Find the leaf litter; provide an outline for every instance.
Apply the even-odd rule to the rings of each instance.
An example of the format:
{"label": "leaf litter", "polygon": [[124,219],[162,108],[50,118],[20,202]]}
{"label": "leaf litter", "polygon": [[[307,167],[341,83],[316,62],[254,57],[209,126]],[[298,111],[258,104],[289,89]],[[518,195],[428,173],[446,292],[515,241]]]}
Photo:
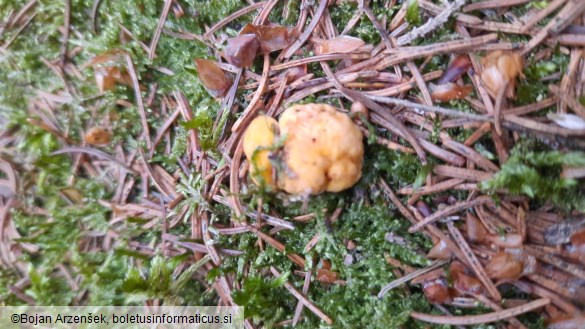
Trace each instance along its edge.
{"label": "leaf litter", "polygon": [[[147,294],[146,303],[182,303],[180,298],[149,292],[138,270],[150,267],[149,281],[164,272],[185,284],[185,272],[202,287],[200,302],[250,306],[246,328],[296,325],[314,327],[319,325],[379,327],[428,322],[455,326],[507,322],[510,327],[528,327],[524,313],[535,312],[554,328],[582,327],[585,283],[583,230],[585,158],[583,96],[585,69],[582,40],[585,6],[580,0],[560,0],[534,5],[528,1],[346,1],[275,1],[217,6],[218,14],[201,15],[196,25],[185,23],[188,3],[166,0],[161,8],[143,7],[139,13],[151,13],[150,30],[141,31],[119,20],[114,29],[102,20],[108,5],[93,2],[91,36],[114,35],[121,49],[78,49],[77,8],[67,1],[58,49],[40,61],[61,87],[28,89],[27,110],[26,129],[10,124],[1,136],[0,218],[2,226],[1,262],[14,277],[3,297],[17,303],[90,303],[98,301],[82,266],[52,258],[42,262],[49,279],[68,287],[76,296],[51,299],[46,291],[40,294],[40,275],[25,267],[27,257],[43,254],[43,234],[76,241],[75,257],[107,257],[133,274],[116,278],[125,294]],[[348,113],[367,138],[368,155],[373,161],[359,184],[349,193],[311,198],[283,195],[252,183],[242,149],[243,132],[253,118],[262,113],[276,118],[286,107],[299,102],[326,102]],[[414,293],[417,298],[400,320],[365,318],[359,323],[326,297],[351,296],[352,289],[377,308]],[[25,29],[37,29],[35,18],[46,10],[33,0],[5,14],[0,34],[0,53],[18,52]],[[59,232],[54,204],[68,203],[68,211],[88,219],[81,229]],[[360,219],[386,222],[373,224],[369,232],[399,232],[407,238],[368,243],[369,237],[360,236]],[[175,42],[201,43],[193,54],[182,55],[183,68],[166,59]],[[60,108],[87,107],[77,128],[67,126]],[[397,240],[426,246],[429,255],[405,254]],[[356,270],[363,263],[378,277],[371,287]],[[51,200],[48,185],[62,175],[67,183]],[[22,145],[39,148],[41,155],[31,163]],[[160,288],[170,294],[181,294],[178,284]],[[185,87],[176,83],[175,75],[191,76]],[[99,84],[86,91],[92,69]],[[274,296],[287,290],[294,301]],[[91,181],[110,187],[113,193],[104,192]],[[38,192],[27,191],[35,179]],[[30,203],[35,194],[45,202]],[[469,313],[461,312],[459,305],[467,305]],[[217,111],[204,120],[204,111]],[[107,137],[92,138],[98,130]],[[539,61],[553,66],[549,72]],[[37,229],[31,222],[46,223]]]}

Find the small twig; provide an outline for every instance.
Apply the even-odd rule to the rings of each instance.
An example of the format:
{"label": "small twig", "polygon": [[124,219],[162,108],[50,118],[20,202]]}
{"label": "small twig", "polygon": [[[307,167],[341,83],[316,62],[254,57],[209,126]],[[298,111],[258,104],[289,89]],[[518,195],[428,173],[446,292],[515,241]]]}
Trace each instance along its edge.
{"label": "small twig", "polygon": [[418,38],[423,36],[433,31],[447,22],[450,16],[467,2],[466,0],[455,0],[446,7],[442,12],[431,19],[421,26],[414,29],[408,33],[402,36],[397,39],[397,46],[403,46],[410,43]]}
{"label": "small twig", "polygon": [[585,106],[581,105],[578,101],[571,97],[559,87],[555,85],[549,85],[549,90],[566,103],[576,114],[585,119]]}
{"label": "small twig", "polygon": [[362,94],[358,92],[349,89],[342,86],[329,67],[325,62],[321,62],[321,65],[329,79],[333,82],[338,90],[345,96],[353,101],[358,101],[365,105],[368,108],[382,116],[399,131],[402,135],[413,147],[422,163],[426,165],[426,156],[420,144],[417,140],[406,128],[403,123],[396,119],[393,115],[388,113],[384,108]]}
{"label": "small twig", "polygon": [[445,208],[434,213],[430,216],[426,217],[423,221],[420,221],[416,224],[409,228],[409,233],[413,233],[419,230],[425,226],[436,221],[445,217],[456,213],[465,209],[473,207],[477,205],[484,204],[492,201],[491,196],[481,196],[469,201],[459,202],[451,206]]}
{"label": "small twig", "polygon": [[163,11],[160,17],[151,42],[149,47],[148,58],[150,62],[154,59],[157,45],[165,22],[174,0],[165,0],[165,5],[164,3]]}
{"label": "small twig", "polygon": [[126,53],[125,56],[128,72],[132,81],[133,87],[135,94],[136,102],[140,113],[143,130],[143,136],[145,140],[147,149],[150,150],[152,147],[152,143],[150,139],[150,136],[148,123],[145,109],[140,88],[140,86],[136,70],[134,64],[130,55]]}
{"label": "small twig", "polygon": [[496,172],[500,169],[489,160],[479,153],[472,148],[458,142],[454,141],[450,139],[442,139],[443,145],[457,153],[465,157],[472,162],[476,164],[480,167],[488,171]]}
{"label": "small twig", "polygon": [[254,24],[259,25],[263,25],[267,22],[266,21],[272,10],[278,2],[278,0],[269,0],[264,3],[264,5],[261,10],[255,18],[253,22]]}
{"label": "small twig", "polygon": [[67,55],[68,50],[68,46],[70,30],[71,12],[71,0],[65,0],[64,17],[64,29],[63,38],[60,51],[60,61],[59,63],[61,68],[63,68],[67,60],[68,54]]}
{"label": "small twig", "polygon": [[382,70],[387,67],[404,62],[415,59],[432,55],[434,56],[447,53],[469,52],[477,47],[483,46],[487,43],[494,41],[498,38],[497,34],[488,34],[488,35],[460,40],[451,41],[429,45],[414,47],[405,47],[384,51],[388,55],[374,67],[377,70]]}
{"label": "small twig", "polygon": [[434,173],[441,176],[464,179],[472,182],[476,181],[479,182],[483,181],[488,180],[494,175],[488,172],[476,170],[457,167],[442,165],[438,165],[433,168]]}
{"label": "small twig", "polygon": [[415,319],[431,323],[453,325],[471,325],[489,323],[506,319],[529,312],[547,305],[550,303],[550,299],[546,298],[542,298],[516,307],[491,313],[480,315],[456,316],[442,316],[432,315],[415,312],[411,312],[411,317]]}
{"label": "small twig", "polygon": [[254,115],[258,110],[257,106],[261,96],[264,91],[266,86],[268,82],[268,78],[270,70],[269,59],[270,59],[269,54],[264,54],[263,72],[259,87],[254,96],[246,108],[243,113],[234,124],[232,127],[232,132],[238,131],[241,125],[245,126],[252,120]]}
{"label": "small twig", "polygon": [[247,14],[262,7],[267,2],[263,1],[264,2],[259,2],[249,6],[241,9],[235,12],[224,18],[212,26],[203,36],[204,38],[208,39],[213,33],[221,28],[226,25],[233,20],[239,17]]}
{"label": "small twig", "polygon": [[449,231],[454,239],[458,244],[463,253],[471,267],[477,277],[483,284],[494,300],[501,301],[502,298],[501,295],[494,284],[488,276],[478,259],[475,255],[467,242],[459,230],[455,226],[452,221],[447,223]]}
{"label": "small twig", "polygon": [[329,0],[321,0],[319,6],[317,10],[314,14],[312,19],[308,27],[304,31],[302,35],[296,40],[294,42],[288,49],[284,54],[284,58],[288,58],[292,56],[309,38],[312,34],[314,30],[317,26],[328,5]]}
{"label": "small twig", "polygon": [[[306,307],[310,310],[316,315],[329,325],[333,325],[333,320],[322,311],[311,301],[303,294],[294,288],[289,282],[285,282],[284,285],[286,289]],[[278,278],[282,275],[275,268],[271,266],[270,270],[275,277]]]}
{"label": "small twig", "polygon": [[414,108],[426,112],[437,113],[453,117],[457,117],[466,118],[478,121],[487,122],[492,122],[493,119],[489,116],[463,112],[440,107],[436,106],[430,106],[412,102],[405,100],[396,98],[388,97],[376,96],[365,94],[366,96],[374,101],[385,104],[399,105]]}
{"label": "small twig", "polygon": [[399,286],[412,280],[422,275],[432,271],[443,266],[449,262],[446,260],[437,260],[429,266],[425,268],[417,270],[404,276],[393,281],[389,284],[383,287],[376,297],[382,298],[386,293],[394,288]]}
{"label": "small twig", "polygon": [[559,34],[563,30],[585,11],[585,1],[579,0],[570,0],[565,6],[545,27],[526,44],[522,52],[522,55],[526,55],[545,40],[547,38],[552,35],[553,36]]}
{"label": "small twig", "polygon": [[346,54],[340,53],[336,53],[332,54],[326,54],[303,58],[290,61],[281,64],[270,66],[271,71],[276,71],[290,68],[296,66],[298,66],[315,62],[334,60],[353,59],[351,60],[367,59],[371,58],[369,54],[362,54],[356,53],[352,54],[350,53]]}
{"label": "small twig", "polygon": [[552,256],[534,247],[530,246],[525,246],[526,250],[537,258],[542,261],[558,268],[580,279],[585,280],[585,270],[581,268],[577,265],[569,263],[563,260],[559,257]]}
{"label": "small twig", "polygon": [[66,147],[54,152],[50,155],[56,155],[68,153],[84,153],[88,154],[110,161],[130,173],[137,174],[133,170],[128,167],[125,163],[121,162],[117,159],[110,155],[102,151],[88,147]]}
{"label": "small twig", "polygon": [[97,33],[98,31],[98,23],[97,25],[98,17],[98,13],[102,0],[93,0],[92,8],[91,13],[92,32]]}
{"label": "small twig", "polygon": [[484,1],[473,3],[464,7],[462,11],[467,12],[478,10],[497,8],[512,6],[527,3],[533,0],[488,0]]}
{"label": "small twig", "polygon": [[[298,322],[302,313],[302,312],[304,305],[303,303],[299,301],[295,310],[295,311],[292,323],[294,327]],[[310,270],[306,272],[305,276],[305,280],[303,285],[302,292],[303,295],[307,295],[309,289],[312,272],[311,270]]]}
{"label": "small twig", "polygon": [[385,194],[389,197],[392,202],[403,216],[407,219],[413,224],[415,224],[418,222],[414,215],[410,212],[408,208],[405,207],[397,196],[387,183],[381,178],[380,181],[380,186],[381,186],[384,193]]}
{"label": "small twig", "polygon": [[522,28],[523,32],[529,31],[532,27],[540,22],[549,15],[555,11],[563,5],[567,0],[555,0],[548,3],[546,7],[538,12],[538,13],[532,16],[527,20]]}

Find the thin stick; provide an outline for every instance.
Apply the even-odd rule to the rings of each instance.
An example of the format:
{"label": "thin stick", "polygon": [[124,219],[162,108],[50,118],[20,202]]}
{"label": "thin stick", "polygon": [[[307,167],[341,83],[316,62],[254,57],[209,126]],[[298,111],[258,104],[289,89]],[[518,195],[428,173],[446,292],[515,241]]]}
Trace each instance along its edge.
{"label": "thin stick", "polygon": [[542,298],[516,307],[504,310],[481,315],[455,316],[442,316],[432,315],[415,312],[411,312],[411,317],[415,319],[431,323],[453,325],[474,325],[494,322],[514,317],[529,312],[547,305],[550,303],[550,299],[546,298]]}
{"label": "thin stick", "polygon": [[320,62],[326,74],[340,92],[353,101],[358,101],[360,102],[373,111],[375,111],[396,128],[413,147],[422,163],[426,165],[426,156],[418,141],[416,139],[406,128],[403,123],[395,118],[390,113],[388,116],[384,108],[360,93],[349,89],[342,86],[329,67],[325,62]]}
{"label": "thin stick", "polygon": [[448,260],[437,260],[427,267],[422,269],[417,270],[404,276],[393,281],[389,284],[383,287],[377,296],[378,298],[382,298],[386,293],[394,288],[399,286],[416,278],[427,273],[439,268],[448,263]]}
{"label": "thin stick", "polygon": [[483,284],[492,297],[497,301],[499,301],[502,299],[501,295],[494,284],[488,276],[467,242],[459,230],[454,226],[453,222],[448,222],[447,225],[452,237],[453,237],[458,244],[471,267],[477,277]]}
{"label": "thin stick", "polygon": [[506,93],[509,87],[509,83],[505,82],[498,92],[496,96],[496,102],[494,108],[494,124],[495,130],[498,136],[502,136],[503,133],[501,125],[503,109],[506,97]]}
{"label": "thin stick", "polygon": [[522,28],[523,32],[525,32],[529,30],[535,25],[562,6],[567,0],[557,0],[548,3],[546,7],[533,16],[532,16],[527,20]]}
{"label": "thin stick", "polygon": [[94,34],[98,32],[98,26],[97,22],[98,18],[98,13],[102,0],[93,0],[93,2],[91,12],[91,21],[92,31]]}
{"label": "thin stick", "polygon": [[231,14],[218,22],[211,27],[203,36],[204,38],[208,39],[213,33],[221,28],[226,25],[233,20],[239,17],[247,14],[262,7],[267,2],[265,1],[259,2],[249,6],[241,9]]}
{"label": "thin stick", "polygon": [[399,194],[404,194],[408,195],[412,194],[421,195],[425,195],[442,192],[450,189],[457,185],[461,184],[466,180],[458,178],[454,178],[429,186],[427,185],[416,189],[412,187],[406,187],[401,189],[396,192]]}
{"label": "thin stick", "polygon": [[155,30],[151,43],[149,47],[148,58],[150,62],[154,59],[157,45],[165,22],[174,0],[165,0],[165,5],[164,3],[163,11],[159,19],[158,24]]}
{"label": "thin stick", "polygon": [[[303,295],[307,295],[309,289],[312,272],[311,270],[310,270],[306,272],[305,276],[305,280],[303,285],[302,292]],[[298,322],[302,313],[302,312],[304,305],[303,303],[299,301],[295,310],[295,313],[293,319],[293,326],[295,326]]]}
{"label": "thin stick", "polygon": [[522,55],[526,55],[533,49],[543,42],[545,39],[551,35],[557,35],[585,11],[585,1],[579,0],[570,0],[561,11],[535,36],[526,44],[522,52]]}
{"label": "thin stick", "polygon": [[425,226],[436,221],[445,217],[451,215],[468,208],[474,207],[474,206],[491,202],[491,197],[487,196],[481,196],[469,201],[459,202],[454,205],[445,208],[434,213],[430,216],[426,217],[423,221],[420,221],[416,224],[409,228],[409,233],[413,233],[419,230]]}
{"label": "thin stick", "polygon": [[292,56],[309,38],[318,24],[322,15],[323,15],[327,7],[329,0],[321,0],[319,6],[312,19],[309,25],[305,30],[301,36],[294,42],[284,54],[284,58],[288,58]]}
{"label": "thin stick", "polygon": [[326,54],[303,58],[286,62],[278,65],[274,65],[270,67],[271,71],[276,71],[285,69],[310,63],[316,62],[333,60],[352,59],[369,59],[371,55],[367,54],[335,53],[331,54]]}
{"label": "thin stick", "polygon": [[417,39],[433,31],[447,22],[450,16],[467,2],[466,0],[456,0],[449,4],[442,12],[431,19],[421,26],[414,29],[408,33],[398,38],[397,43],[398,46],[402,46],[408,44]]}
{"label": "thin stick", "polygon": [[264,57],[263,71],[262,76],[259,87],[254,96],[241,116],[234,124],[232,127],[232,132],[238,131],[241,125],[248,123],[252,119],[254,115],[258,110],[257,105],[264,90],[268,82],[268,76],[270,71],[269,58],[270,60],[269,54],[265,54]]}
{"label": "thin stick", "polygon": [[64,17],[64,29],[63,40],[61,45],[60,56],[60,67],[63,68],[67,59],[68,46],[70,30],[71,12],[71,0],[65,0]]}
{"label": "thin stick", "polygon": [[145,140],[148,151],[152,148],[152,143],[150,137],[149,128],[144,105],[141,92],[136,70],[134,64],[130,55],[126,53],[125,56],[129,74],[132,81],[133,87],[135,94],[136,102],[140,113],[143,130],[143,136]]}
{"label": "thin stick", "polygon": [[414,215],[405,207],[397,196],[387,183],[382,179],[380,179],[380,185],[382,188],[383,192],[387,195],[403,216],[409,220],[410,222],[414,224],[418,222]]}
{"label": "thin stick", "polygon": [[527,3],[533,0],[489,0],[487,1],[483,1],[471,4],[464,7],[462,11],[467,12],[485,9],[498,8],[506,6],[512,6]]}
{"label": "thin stick", "polygon": [[377,102],[385,104],[399,105],[407,107],[411,107],[425,112],[437,113],[445,115],[452,117],[458,117],[472,119],[477,121],[488,122],[492,122],[492,117],[485,115],[481,115],[463,112],[440,107],[436,106],[430,106],[422,104],[416,103],[401,99],[389,97],[366,95],[367,97]]}
{"label": "thin stick", "polygon": [[544,262],[554,266],[570,274],[583,280],[585,280],[585,271],[577,265],[569,263],[563,260],[558,257],[553,256],[534,247],[530,246],[525,246],[526,250],[540,260]]}
{"label": "thin stick", "polygon": [[460,40],[452,41],[417,47],[404,47],[397,50],[385,51],[388,55],[374,67],[377,70],[382,70],[387,67],[404,62],[415,59],[432,55],[434,56],[447,53],[467,52],[479,46],[484,46],[485,44],[495,40],[498,38],[497,34],[488,34],[488,35]]}
{"label": "thin stick", "polygon": [[579,115],[580,117],[585,119],[585,106],[582,105],[572,97],[555,85],[549,85],[549,89],[572,109],[575,113]]}
{"label": "thin stick", "polygon": [[131,169],[124,163],[120,161],[112,156],[102,151],[88,147],[66,147],[54,152],[50,155],[56,155],[68,153],[83,153],[92,155],[112,162],[128,172],[135,174],[135,172]]}
{"label": "thin stick", "polygon": [[[333,325],[333,320],[322,311],[311,301],[303,294],[294,288],[289,282],[285,282],[284,285],[286,289],[306,307],[310,310],[316,315],[329,325]],[[275,277],[278,278],[282,275],[275,268],[271,266],[270,270]]]}

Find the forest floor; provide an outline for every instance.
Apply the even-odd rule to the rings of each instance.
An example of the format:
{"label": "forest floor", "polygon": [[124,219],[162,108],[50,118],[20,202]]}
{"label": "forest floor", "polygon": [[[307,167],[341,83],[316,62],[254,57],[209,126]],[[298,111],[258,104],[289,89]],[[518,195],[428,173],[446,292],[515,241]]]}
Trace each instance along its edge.
{"label": "forest floor", "polygon": [[[0,0],[0,305],[245,305],[246,327],[445,328],[462,325],[485,328],[581,328],[584,324],[585,280],[585,2],[578,0],[530,1],[526,0],[442,1],[421,0],[333,1],[323,0],[207,1]],[[253,184],[242,148],[242,137],[250,121],[260,113],[277,118],[288,106],[324,102],[349,115],[364,136],[365,152],[361,179],[350,189],[338,193],[292,196],[265,184]],[[237,36],[243,28],[261,46],[237,48]],[[247,55],[253,60],[245,69],[235,65]]]}

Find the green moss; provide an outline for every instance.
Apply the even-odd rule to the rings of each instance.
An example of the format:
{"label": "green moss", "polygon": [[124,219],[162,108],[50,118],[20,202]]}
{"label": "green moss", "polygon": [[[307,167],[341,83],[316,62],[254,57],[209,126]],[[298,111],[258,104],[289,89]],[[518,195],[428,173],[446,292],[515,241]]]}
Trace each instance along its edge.
{"label": "green moss", "polygon": [[534,145],[526,146],[530,143],[524,143],[514,148],[508,161],[504,164],[499,172],[489,181],[482,184],[484,190],[495,190],[501,188],[507,189],[512,194],[522,194],[541,202],[549,201],[569,212],[573,210],[585,211],[585,189],[577,180],[561,178],[560,174],[563,166],[573,166],[580,167],[585,165],[585,152],[573,152],[565,153],[558,151],[533,151]]}

